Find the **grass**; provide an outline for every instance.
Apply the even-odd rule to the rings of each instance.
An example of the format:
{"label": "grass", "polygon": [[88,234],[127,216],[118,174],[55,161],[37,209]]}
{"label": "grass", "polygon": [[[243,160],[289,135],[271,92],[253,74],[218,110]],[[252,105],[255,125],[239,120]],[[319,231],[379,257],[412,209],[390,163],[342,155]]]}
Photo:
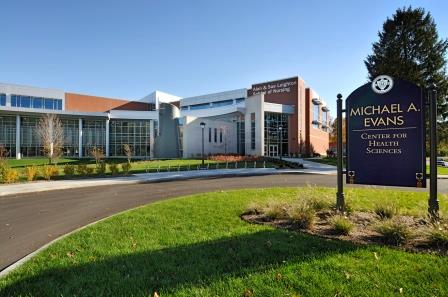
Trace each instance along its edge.
{"label": "grass", "polygon": [[[198,159],[174,159],[170,160],[134,160],[129,174],[139,173],[163,171],[190,170],[195,170],[199,166],[201,166],[202,160]],[[42,170],[43,166],[48,164],[48,159],[40,158],[34,159],[23,159],[19,160],[13,159],[8,159],[7,163],[9,167],[19,170],[20,181],[27,181],[25,171],[27,166],[36,166],[38,169],[38,179],[43,179],[42,174]],[[86,165],[89,167],[95,167],[95,161],[92,159],[71,159],[63,158],[57,160],[58,176],[54,179],[66,179],[64,168],[65,164],[80,165]],[[211,169],[220,168],[222,169],[226,167],[226,163],[209,160],[205,160],[205,165]],[[126,163],[126,159],[107,159],[106,162],[118,164]],[[254,165],[258,168],[263,167],[264,163],[260,161],[256,163],[252,162],[247,162],[247,167],[254,167]],[[276,165],[270,162],[266,162],[265,167],[276,167]],[[228,164],[228,168],[232,169],[236,167],[234,162]],[[238,167],[244,167],[246,162],[238,162]],[[110,175],[111,173],[108,167],[107,169],[105,175]],[[71,175],[70,178],[78,176],[79,178],[79,174]]]}
{"label": "grass", "polygon": [[[401,290],[407,296],[448,296],[448,257],[425,254],[411,253],[378,246],[358,246],[347,242],[324,239],[300,233],[277,229],[264,225],[248,224],[238,217],[250,203],[267,203],[273,200],[292,201],[302,189],[255,189],[201,194],[156,203],[118,215],[77,232],[52,245],[0,281],[0,296],[153,296],[155,290],[161,297],[176,296],[267,296],[271,297],[290,296],[398,296]],[[356,208],[367,208],[385,197],[399,199],[399,204],[413,213],[419,213],[421,204],[426,204],[426,194],[380,190],[360,189],[357,193],[364,195],[353,202]],[[334,193],[331,189],[315,188],[326,197],[327,191]],[[366,203],[365,197],[370,197],[373,201]]]}

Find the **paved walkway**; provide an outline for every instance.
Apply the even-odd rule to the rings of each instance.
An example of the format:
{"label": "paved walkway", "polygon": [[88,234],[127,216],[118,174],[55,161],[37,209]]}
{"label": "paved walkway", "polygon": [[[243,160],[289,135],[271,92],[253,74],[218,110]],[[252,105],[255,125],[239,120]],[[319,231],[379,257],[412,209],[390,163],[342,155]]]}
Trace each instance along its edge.
{"label": "paved walkway", "polygon": [[136,174],[128,176],[124,176],[101,178],[75,179],[52,181],[40,181],[28,183],[22,183],[7,185],[0,185],[0,196],[12,195],[57,190],[80,188],[88,187],[112,185],[120,185],[155,182],[175,180],[180,180],[211,177],[224,176],[246,176],[269,175],[295,173],[318,174],[333,174],[333,172],[316,169],[291,169],[279,170],[272,168],[248,168],[246,169],[228,169],[206,170],[180,171],[153,173],[148,173]]}

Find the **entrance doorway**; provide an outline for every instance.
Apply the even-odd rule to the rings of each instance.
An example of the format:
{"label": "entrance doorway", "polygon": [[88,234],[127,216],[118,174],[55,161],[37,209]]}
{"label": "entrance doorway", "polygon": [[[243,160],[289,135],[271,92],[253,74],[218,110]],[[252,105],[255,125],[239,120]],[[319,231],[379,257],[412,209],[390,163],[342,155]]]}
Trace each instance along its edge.
{"label": "entrance doorway", "polygon": [[271,157],[277,157],[278,155],[278,145],[269,145],[269,149],[268,156]]}

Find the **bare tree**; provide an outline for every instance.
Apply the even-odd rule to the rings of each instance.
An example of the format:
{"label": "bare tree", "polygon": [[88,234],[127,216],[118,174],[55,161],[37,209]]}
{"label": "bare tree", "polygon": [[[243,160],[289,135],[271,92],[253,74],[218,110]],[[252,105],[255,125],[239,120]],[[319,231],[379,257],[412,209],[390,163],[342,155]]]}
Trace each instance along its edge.
{"label": "bare tree", "polygon": [[92,156],[95,160],[97,167],[104,158],[105,157],[104,153],[102,149],[95,146],[94,146],[91,151],[91,154]]}
{"label": "bare tree", "polygon": [[64,133],[61,121],[60,120],[57,115],[51,114],[47,114],[39,120],[37,127],[37,134],[39,135],[43,147],[44,155],[48,157],[50,164],[52,164],[54,159],[58,158],[61,155],[64,141]]}
{"label": "bare tree", "polygon": [[133,153],[131,148],[129,144],[124,144],[123,147],[124,152],[127,158],[129,164],[130,164],[132,156]]}

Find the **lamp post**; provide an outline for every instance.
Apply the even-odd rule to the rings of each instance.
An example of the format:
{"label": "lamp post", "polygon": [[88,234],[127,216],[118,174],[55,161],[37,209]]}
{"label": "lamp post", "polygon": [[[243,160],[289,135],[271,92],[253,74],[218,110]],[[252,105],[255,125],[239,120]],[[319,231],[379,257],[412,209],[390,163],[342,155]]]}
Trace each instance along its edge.
{"label": "lamp post", "polygon": [[204,167],[204,132],[206,124],[203,121],[202,123],[201,121],[200,126],[202,130],[202,167]]}
{"label": "lamp post", "polygon": [[280,136],[280,161],[282,161],[282,128],[284,128],[280,125],[278,128]]}

